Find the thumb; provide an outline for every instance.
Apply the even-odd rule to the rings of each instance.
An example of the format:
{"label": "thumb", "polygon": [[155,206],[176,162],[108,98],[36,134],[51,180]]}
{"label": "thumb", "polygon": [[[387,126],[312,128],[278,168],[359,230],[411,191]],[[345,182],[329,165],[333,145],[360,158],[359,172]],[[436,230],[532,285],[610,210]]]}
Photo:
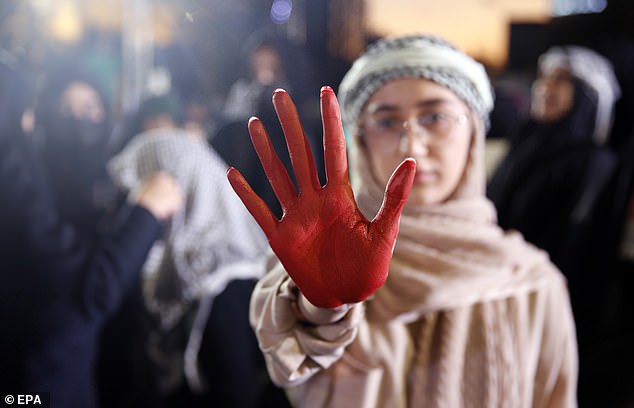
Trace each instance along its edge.
{"label": "thumb", "polygon": [[388,181],[383,202],[376,216],[372,222],[376,232],[383,234],[387,237],[391,236],[395,237],[398,230],[398,221],[403,208],[413,184],[416,168],[416,161],[412,158],[408,158],[401,163],[394,172]]}
{"label": "thumb", "polygon": [[277,221],[266,204],[253,190],[247,181],[237,169],[230,167],[227,172],[227,177],[232,187],[240,199],[268,238],[270,240],[273,233],[276,227]]}

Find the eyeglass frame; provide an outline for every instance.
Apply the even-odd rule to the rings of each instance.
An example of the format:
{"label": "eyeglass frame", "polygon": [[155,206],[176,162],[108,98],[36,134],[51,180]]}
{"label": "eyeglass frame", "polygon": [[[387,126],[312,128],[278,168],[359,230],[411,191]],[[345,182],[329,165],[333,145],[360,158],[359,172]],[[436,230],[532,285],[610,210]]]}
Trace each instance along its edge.
{"label": "eyeglass frame", "polygon": [[[395,121],[398,125],[388,129],[370,129],[377,135],[384,135],[392,132],[399,137],[398,143],[391,143],[392,146],[397,146],[397,148],[387,149],[382,149],[390,153],[398,151],[405,152],[407,146],[404,142],[409,140],[405,135],[411,130],[419,142],[424,143],[422,137],[423,133],[427,138],[426,145],[439,147],[445,145],[452,140],[451,136],[453,128],[452,126],[440,132],[436,130],[430,129],[429,120],[433,117],[439,117],[443,118],[452,124],[463,124],[468,122],[468,115],[465,113],[455,114],[447,112],[429,112],[431,113],[418,114],[414,116],[410,116],[405,120],[400,120]],[[364,137],[369,126],[358,125],[360,136],[365,143]],[[416,126],[411,126],[412,119],[416,119],[414,122]],[[367,119],[375,119],[371,117]],[[414,127],[418,128],[415,131]]]}

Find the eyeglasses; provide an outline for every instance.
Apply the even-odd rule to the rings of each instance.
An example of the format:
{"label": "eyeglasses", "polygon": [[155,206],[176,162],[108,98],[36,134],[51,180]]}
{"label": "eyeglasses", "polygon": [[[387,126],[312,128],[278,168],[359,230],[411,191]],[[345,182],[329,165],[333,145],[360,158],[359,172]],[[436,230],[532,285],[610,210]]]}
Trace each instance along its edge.
{"label": "eyeglasses", "polygon": [[431,112],[417,115],[406,120],[390,115],[369,116],[366,120],[365,125],[361,127],[365,140],[381,151],[388,153],[399,151],[403,152],[407,151],[409,139],[406,134],[413,133],[421,143],[425,143],[432,146],[442,146],[452,140],[454,126],[463,124],[467,122],[467,116],[463,114],[453,114],[446,112]]}

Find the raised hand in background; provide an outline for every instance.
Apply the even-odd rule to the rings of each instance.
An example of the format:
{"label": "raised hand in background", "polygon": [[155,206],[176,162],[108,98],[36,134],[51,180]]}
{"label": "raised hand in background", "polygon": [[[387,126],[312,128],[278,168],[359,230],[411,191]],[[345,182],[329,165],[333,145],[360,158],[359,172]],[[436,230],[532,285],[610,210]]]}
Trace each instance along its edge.
{"label": "raised hand in background", "polygon": [[132,201],[144,207],[154,215],[158,220],[164,220],[172,216],[183,207],[184,199],[183,193],[175,178],[164,171],[159,171],[146,179],[133,194]]}
{"label": "raised hand in background", "polygon": [[265,233],[273,250],[304,296],[315,306],[329,308],[364,300],[384,284],[387,277],[394,244],[398,231],[399,218],[413,182],[416,166],[414,159],[405,159],[393,173],[387,185],[384,200],[376,217],[371,221],[365,218],[357,207],[349,181],[345,141],[337,99],[331,87],[323,87],[320,94],[321,115],[324,132],[324,157],[327,182],[325,186],[320,185],[311,150],[304,134],[296,108],[289,95],[284,90],[276,90],[273,95],[273,103],[282,127],[300,192],[298,192],[273,148],[265,129],[259,119],[251,117],[248,127],[252,142],[283,211],[282,219],[278,220],[264,203],[254,192],[238,170],[229,168],[227,175],[233,188]]}

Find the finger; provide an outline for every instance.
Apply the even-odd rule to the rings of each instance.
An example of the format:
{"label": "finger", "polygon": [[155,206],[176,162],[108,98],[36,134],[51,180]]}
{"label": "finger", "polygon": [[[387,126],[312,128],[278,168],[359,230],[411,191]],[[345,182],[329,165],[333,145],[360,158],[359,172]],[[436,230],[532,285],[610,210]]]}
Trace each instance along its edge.
{"label": "finger", "polygon": [[324,131],[323,135],[324,145],[324,157],[327,183],[348,183],[348,167],[346,151],[346,143],[341,120],[340,111],[337,99],[333,91],[330,87],[325,86],[321,88],[320,97],[322,123]]}
{"label": "finger", "polygon": [[314,160],[310,146],[302,128],[298,113],[293,102],[288,94],[283,89],[277,89],[273,95],[273,103],[284,133],[292,165],[296,176],[300,191],[304,191],[311,188],[316,190],[321,188],[316,169]]}
{"label": "finger", "polygon": [[267,237],[270,239],[277,225],[277,220],[271,212],[265,202],[255,193],[239,171],[232,167],[230,167],[227,172],[227,177],[232,187],[247,209],[252,215]]}
{"label": "finger", "polygon": [[401,163],[391,176],[388,182],[384,199],[378,214],[372,222],[376,232],[383,234],[387,237],[395,237],[398,230],[398,223],[401,213],[410,191],[413,183],[416,170],[416,163],[414,159],[408,158]]}
{"label": "finger", "polygon": [[273,190],[283,209],[286,209],[290,203],[297,195],[295,187],[283,164],[279,158],[262,123],[258,118],[252,117],[249,121],[248,128],[251,140]]}

